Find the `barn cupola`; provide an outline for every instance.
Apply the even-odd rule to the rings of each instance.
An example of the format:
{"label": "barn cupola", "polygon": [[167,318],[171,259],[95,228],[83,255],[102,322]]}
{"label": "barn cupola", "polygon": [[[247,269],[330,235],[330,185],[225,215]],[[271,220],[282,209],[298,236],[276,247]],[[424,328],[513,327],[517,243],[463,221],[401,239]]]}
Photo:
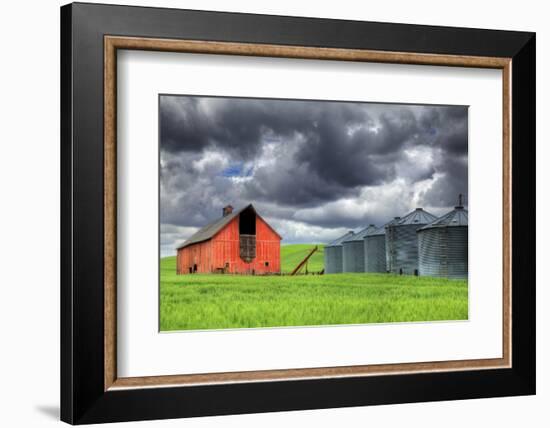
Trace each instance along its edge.
{"label": "barn cupola", "polygon": [[226,205],[228,206],[223,207],[222,213],[224,218],[225,217],[233,212],[233,207],[230,205]]}

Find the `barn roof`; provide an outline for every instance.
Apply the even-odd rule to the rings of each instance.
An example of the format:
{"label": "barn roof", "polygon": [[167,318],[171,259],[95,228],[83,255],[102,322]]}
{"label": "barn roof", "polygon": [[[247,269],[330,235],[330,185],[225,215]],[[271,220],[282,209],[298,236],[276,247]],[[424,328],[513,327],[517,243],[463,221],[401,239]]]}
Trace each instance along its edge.
{"label": "barn roof", "polygon": [[180,249],[196,243],[203,242],[212,238],[228,224],[248,208],[252,208],[258,217],[262,218],[265,223],[282,239],[282,238],[256,211],[252,204],[250,204],[242,208],[212,222],[203,227],[180,245],[176,249]]}

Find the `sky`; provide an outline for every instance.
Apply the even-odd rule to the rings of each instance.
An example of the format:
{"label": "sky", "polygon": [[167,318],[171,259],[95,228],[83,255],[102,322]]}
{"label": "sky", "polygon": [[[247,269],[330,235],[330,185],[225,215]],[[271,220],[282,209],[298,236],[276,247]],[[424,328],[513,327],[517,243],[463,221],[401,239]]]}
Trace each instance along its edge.
{"label": "sky", "polygon": [[418,206],[439,217],[456,206],[459,192],[468,197],[468,108],[464,106],[442,106],[324,101],[161,95],[159,104],[160,150],[160,208],[161,256],[174,255],[177,246],[203,226],[221,217],[223,207],[230,204],[237,209],[252,203],[261,216],[283,237],[282,243],[328,243],[350,230],[356,230],[371,224],[382,225],[396,216],[403,216]]}

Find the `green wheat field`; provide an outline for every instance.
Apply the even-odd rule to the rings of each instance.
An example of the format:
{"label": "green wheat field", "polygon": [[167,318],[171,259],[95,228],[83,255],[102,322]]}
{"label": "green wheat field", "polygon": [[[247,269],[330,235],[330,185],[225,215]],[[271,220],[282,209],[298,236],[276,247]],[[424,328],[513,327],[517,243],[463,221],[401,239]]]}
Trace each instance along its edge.
{"label": "green wheat field", "polygon": [[[449,320],[466,320],[468,316],[468,286],[466,280],[448,280],[435,278],[364,273],[290,276],[286,275],[260,276],[199,274],[191,275],[176,275],[176,257],[161,258],[160,269],[160,331],[327,325]],[[281,247],[282,272],[289,272],[300,262],[313,245],[287,245]],[[322,249],[311,257],[308,266],[308,272],[318,272],[323,269],[323,254]]]}

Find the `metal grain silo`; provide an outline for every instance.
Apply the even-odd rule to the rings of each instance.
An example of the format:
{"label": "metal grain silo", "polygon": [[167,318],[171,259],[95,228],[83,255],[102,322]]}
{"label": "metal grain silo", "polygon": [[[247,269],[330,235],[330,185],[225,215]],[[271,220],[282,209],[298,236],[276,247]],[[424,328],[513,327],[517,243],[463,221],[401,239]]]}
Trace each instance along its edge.
{"label": "metal grain silo", "polygon": [[364,238],[364,240],[365,272],[387,272],[386,243],[386,228],[390,225],[400,220],[400,217],[395,217],[393,220],[367,234]]}
{"label": "metal grain silo", "polygon": [[386,226],[385,227],[385,239],[386,261],[386,272],[392,272],[391,265],[392,260],[390,256],[391,252],[392,253],[391,249],[393,244],[394,243],[390,240],[391,234],[388,230],[388,227],[399,222],[401,219],[401,217],[394,217],[394,219]]}
{"label": "metal grain silo", "polygon": [[342,250],[343,260],[343,272],[365,272],[364,257],[364,237],[370,232],[375,230],[377,226],[371,224],[351,237],[343,241],[342,242],[343,252]]}
{"label": "metal grain silo", "polygon": [[435,216],[425,211],[421,207],[408,214],[395,223],[387,227],[386,232],[387,244],[386,251],[388,255],[389,264],[388,269],[390,273],[414,275],[418,273],[418,245],[416,233],[418,229],[437,219]]}
{"label": "metal grain silo", "polygon": [[354,231],[349,231],[349,232],[337,239],[333,241],[324,247],[324,253],[325,273],[342,273],[343,269],[342,252],[342,242],[347,239],[354,235]]}
{"label": "metal grain silo", "polygon": [[419,275],[458,279],[467,279],[468,275],[468,211],[461,206],[457,206],[455,209],[423,227],[417,230],[419,259]]}

